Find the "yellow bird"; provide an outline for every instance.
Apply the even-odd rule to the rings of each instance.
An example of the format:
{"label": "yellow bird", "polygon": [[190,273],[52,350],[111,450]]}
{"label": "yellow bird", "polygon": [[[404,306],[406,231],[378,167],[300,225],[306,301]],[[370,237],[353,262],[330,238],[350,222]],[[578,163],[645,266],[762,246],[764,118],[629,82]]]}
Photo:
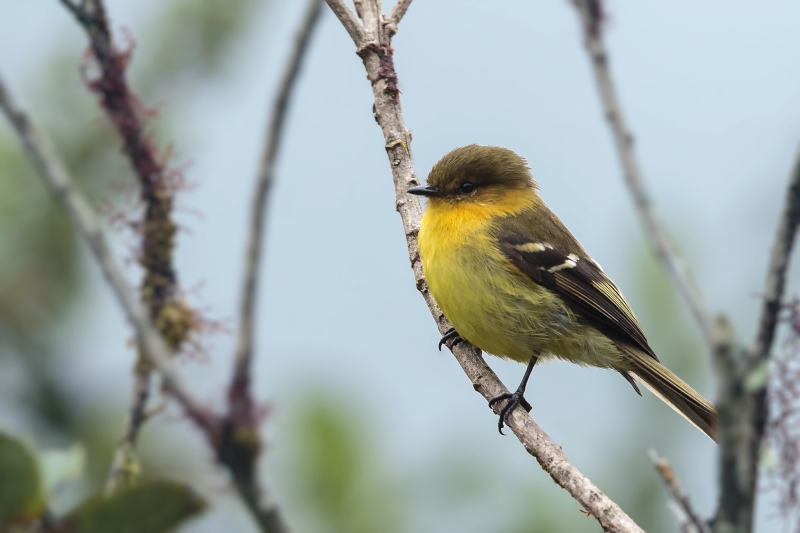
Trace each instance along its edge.
{"label": "yellow bird", "polygon": [[407,192],[429,198],[418,237],[421,261],[431,293],[455,328],[441,340],[457,342],[459,336],[489,354],[528,364],[518,390],[491,400],[490,405],[506,399],[498,424],[500,431],[513,410],[520,405],[530,412],[531,406],[523,397],[531,371],[539,359],[555,357],[584,366],[612,369],[620,373],[641,396],[637,380],[715,441],[719,419],[714,406],[659,362],[621,292],[541,199],[526,161],[511,150],[499,147],[471,145],[452,150],[433,167],[424,186],[413,187]]}

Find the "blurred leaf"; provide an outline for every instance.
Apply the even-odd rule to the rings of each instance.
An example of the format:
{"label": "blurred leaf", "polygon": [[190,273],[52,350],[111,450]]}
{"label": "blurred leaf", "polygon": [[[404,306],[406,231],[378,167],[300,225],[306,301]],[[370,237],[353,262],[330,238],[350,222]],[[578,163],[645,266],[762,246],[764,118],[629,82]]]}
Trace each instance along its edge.
{"label": "blurred leaf", "polygon": [[400,497],[389,482],[388,474],[369,452],[374,449],[368,442],[368,432],[362,427],[370,421],[365,417],[358,417],[352,408],[340,399],[333,397],[312,396],[303,407],[298,418],[296,464],[293,469],[295,480],[300,486],[303,500],[317,519],[320,530],[341,533],[391,533],[403,530],[401,515],[398,511]]}
{"label": "blurred leaf", "polygon": [[746,390],[750,392],[756,391],[766,386],[770,376],[770,361],[764,360],[746,376],[744,385]]}
{"label": "blurred leaf", "polygon": [[169,85],[176,77],[191,75],[212,75],[220,66],[236,40],[246,29],[249,22],[253,20],[256,9],[264,3],[258,0],[240,0],[236,2],[228,2],[224,0],[179,0],[173,2],[160,14],[155,36],[151,41],[157,45],[151,49],[156,52],[146,60],[150,65],[150,72],[154,74],[158,72],[160,76],[142,75],[142,82],[148,87],[157,84],[163,86]]}
{"label": "blurred leaf", "polygon": [[173,530],[184,521],[200,513],[205,507],[205,501],[188,487],[174,482],[161,481],[146,483],[107,498],[99,497],[85,503],[63,520],[63,525],[58,533],[166,533]]}
{"label": "blurred leaf", "polygon": [[26,523],[39,516],[45,509],[39,473],[35,458],[23,443],[5,434],[0,433],[0,527],[12,523]]}
{"label": "blurred leaf", "polygon": [[0,321],[15,331],[36,331],[62,312],[75,280],[76,267],[75,239],[69,222],[16,147],[0,141],[0,255],[3,259],[0,263]]}
{"label": "blurred leaf", "polygon": [[56,491],[66,483],[78,480],[83,476],[86,465],[87,453],[85,448],[81,443],[76,443],[66,450],[50,450],[39,453],[39,462],[41,469],[43,482],[46,493],[51,494]]}

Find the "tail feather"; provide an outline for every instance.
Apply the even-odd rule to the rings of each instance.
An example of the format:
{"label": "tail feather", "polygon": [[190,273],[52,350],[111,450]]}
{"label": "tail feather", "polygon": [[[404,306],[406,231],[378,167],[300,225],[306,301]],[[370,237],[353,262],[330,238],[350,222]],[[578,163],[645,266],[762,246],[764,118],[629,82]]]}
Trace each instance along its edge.
{"label": "tail feather", "polygon": [[693,389],[676,375],[651,356],[635,350],[630,350],[633,367],[631,371],[647,388],[681,415],[716,442],[718,427],[718,414],[714,405]]}

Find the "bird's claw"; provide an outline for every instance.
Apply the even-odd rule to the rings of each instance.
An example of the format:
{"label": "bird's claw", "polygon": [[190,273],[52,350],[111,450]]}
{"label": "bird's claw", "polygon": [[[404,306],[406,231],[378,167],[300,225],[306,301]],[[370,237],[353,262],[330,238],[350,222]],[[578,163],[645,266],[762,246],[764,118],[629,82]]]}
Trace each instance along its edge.
{"label": "bird's claw", "polygon": [[501,435],[505,435],[502,430],[508,419],[513,411],[517,406],[521,406],[528,412],[530,412],[532,408],[531,404],[524,398],[524,392],[519,390],[512,393],[504,393],[494,398],[489,401],[489,407],[493,408],[498,401],[507,400],[506,404],[504,405],[499,414],[498,429]]}
{"label": "bird's claw", "polygon": [[462,342],[462,340],[455,329],[451,328],[450,330],[443,335],[438,344],[439,351],[441,351],[443,346],[448,340],[453,339],[452,345],[448,345],[451,348],[460,342]]}

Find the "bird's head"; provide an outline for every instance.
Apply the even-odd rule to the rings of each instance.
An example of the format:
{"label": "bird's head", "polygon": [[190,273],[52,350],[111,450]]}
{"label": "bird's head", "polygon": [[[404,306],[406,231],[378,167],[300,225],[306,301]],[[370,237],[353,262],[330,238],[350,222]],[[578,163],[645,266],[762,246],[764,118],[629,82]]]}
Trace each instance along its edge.
{"label": "bird's head", "polygon": [[449,205],[455,207],[466,203],[490,205],[507,203],[510,197],[536,197],[537,185],[533,179],[526,161],[514,152],[505,148],[493,146],[481,146],[473,144],[455,149],[447,154],[434,165],[427,178],[427,184],[410,188],[409,193],[428,197],[431,204],[438,206]]}

